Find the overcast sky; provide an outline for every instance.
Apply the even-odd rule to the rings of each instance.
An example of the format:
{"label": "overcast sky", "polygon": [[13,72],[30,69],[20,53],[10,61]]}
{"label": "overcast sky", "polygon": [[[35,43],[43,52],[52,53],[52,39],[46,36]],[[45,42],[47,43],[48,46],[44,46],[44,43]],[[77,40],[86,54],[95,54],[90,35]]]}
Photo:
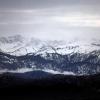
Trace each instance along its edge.
{"label": "overcast sky", "polygon": [[31,36],[37,37],[43,39],[59,39],[78,38],[99,38],[100,36],[100,0],[0,0],[0,36],[5,36],[10,35],[21,34],[27,37],[33,37]]}

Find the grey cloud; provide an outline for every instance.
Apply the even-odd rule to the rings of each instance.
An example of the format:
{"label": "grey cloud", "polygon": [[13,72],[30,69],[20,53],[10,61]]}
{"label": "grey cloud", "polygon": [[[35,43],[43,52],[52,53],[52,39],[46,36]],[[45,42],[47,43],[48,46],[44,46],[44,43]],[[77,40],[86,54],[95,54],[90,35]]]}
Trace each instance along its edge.
{"label": "grey cloud", "polygon": [[49,8],[47,7],[51,8],[50,7],[62,6],[66,6],[70,5],[74,6],[77,5],[75,6],[89,5],[96,6],[94,5],[99,5],[100,4],[100,0],[0,0],[0,8],[5,8],[3,9],[7,8],[11,9],[9,8],[16,9],[26,9],[41,8]]}
{"label": "grey cloud", "polygon": [[18,8],[16,9],[22,8],[23,9],[27,9],[32,8],[30,9],[35,8],[44,8],[47,7],[45,8],[50,7],[61,5],[65,5],[63,4],[67,5],[72,4],[76,4],[80,2],[80,0],[0,0],[0,8],[16,8],[14,9]]}
{"label": "grey cloud", "polygon": [[[83,22],[74,27],[72,24],[74,24],[73,23],[75,19],[77,24],[77,20],[74,18],[73,19],[70,26],[68,26],[68,18],[66,18],[70,15],[74,17],[75,17],[77,15],[81,16],[77,19],[80,21],[81,21],[83,17],[87,15],[92,16],[98,16],[99,19],[100,15],[100,12],[99,14],[100,6],[99,8],[100,2],[100,0],[0,0],[0,36],[5,35],[21,34],[25,36],[35,36],[41,38],[55,38],[55,37],[59,39],[62,38],[66,38],[78,36],[79,37],[84,36],[84,34],[87,34],[87,36],[95,37],[99,37],[99,33],[100,29],[99,29],[100,25],[97,24],[99,27],[83,27],[82,24]],[[56,23],[56,20],[57,16],[61,22],[57,21]],[[89,19],[89,20],[91,23],[93,19]],[[61,20],[59,18],[60,16],[61,18]],[[70,18],[69,22],[70,24],[70,20],[71,20]],[[88,22],[87,25],[88,26]],[[95,19],[96,20],[96,17]],[[42,37],[39,37],[40,36]]]}

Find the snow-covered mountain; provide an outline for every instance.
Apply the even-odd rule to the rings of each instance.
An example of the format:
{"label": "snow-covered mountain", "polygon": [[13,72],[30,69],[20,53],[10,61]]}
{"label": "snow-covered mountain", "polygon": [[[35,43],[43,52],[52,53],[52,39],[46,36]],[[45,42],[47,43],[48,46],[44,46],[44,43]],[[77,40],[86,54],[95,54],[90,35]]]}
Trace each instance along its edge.
{"label": "snow-covered mountain", "polygon": [[56,53],[64,55],[74,53],[88,53],[96,50],[100,50],[100,40],[94,40],[96,39],[88,40],[83,40],[85,39],[81,40],[77,39],[62,41],[64,40],[57,41],[59,40],[49,41],[51,40],[46,41],[48,40],[41,40],[31,37],[33,38],[27,38],[23,37],[20,35],[14,35],[16,36],[2,37],[0,39],[0,51],[13,55],[19,56],[24,55],[31,53],[40,54],[45,55],[45,53]]}
{"label": "snow-covered mountain", "polygon": [[53,74],[62,74],[81,75],[88,75],[93,74],[100,73],[100,40],[95,39],[89,40],[80,40],[78,39],[62,41],[64,40],[57,41],[59,40],[52,41],[50,40],[42,40],[34,38],[26,38],[19,35],[15,35],[17,36],[1,37],[0,40],[0,73],[5,72],[23,72],[35,70],[40,70],[45,72],[49,72]]}

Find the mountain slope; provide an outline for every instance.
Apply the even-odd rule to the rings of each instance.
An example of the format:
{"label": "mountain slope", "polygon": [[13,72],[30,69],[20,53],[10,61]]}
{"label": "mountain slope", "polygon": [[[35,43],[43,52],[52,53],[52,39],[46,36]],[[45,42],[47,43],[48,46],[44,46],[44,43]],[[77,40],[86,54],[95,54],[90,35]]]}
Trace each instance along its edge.
{"label": "mountain slope", "polygon": [[100,72],[100,60],[98,55],[100,54],[100,51],[95,51],[87,54],[83,54],[77,53],[66,55],[62,55],[55,53],[47,53],[45,57],[44,57],[40,55],[34,55],[34,54],[22,56],[13,56],[8,54],[0,53],[0,67],[1,71],[6,69],[11,70],[17,70],[23,68],[23,69],[27,68],[31,68],[33,71],[36,70],[51,70],[56,71],[61,73],[68,72],[72,72],[77,75],[82,75],[95,74]]}
{"label": "mountain slope", "polygon": [[33,38],[29,39],[27,39],[19,35],[15,36],[7,37],[0,38],[0,50],[1,48],[0,57],[0,69],[1,73],[4,72],[14,72],[19,71],[21,72],[33,70],[52,71],[53,75],[55,73],[68,74],[69,71],[69,74],[78,75],[88,75],[95,74],[100,72],[100,51],[99,40],[86,40],[88,41],[83,40],[79,40],[61,41],[50,41],[52,40],[46,41],[45,39],[45,41]]}
{"label": "mountain slope", "polygon": [[7,53],[13,55],[20,56],[25,55],[29,53],[42,54],[44,57],[45,55],[45,53],[56,53],[60,54],[65,55],[73,53],[88,53],[96,50],[100,50],[99,42],[100,42],[99,40],[93,40],[95,39],[89,40],[75,40],[77,39],[62,41],[64,40],[47,40],[49,41],[45,40],[41,40],[31,37],[33,38],[26,38],[19,35],[14,35],[16,36],[2,37],[0,39],[0,50],[5,53]]}

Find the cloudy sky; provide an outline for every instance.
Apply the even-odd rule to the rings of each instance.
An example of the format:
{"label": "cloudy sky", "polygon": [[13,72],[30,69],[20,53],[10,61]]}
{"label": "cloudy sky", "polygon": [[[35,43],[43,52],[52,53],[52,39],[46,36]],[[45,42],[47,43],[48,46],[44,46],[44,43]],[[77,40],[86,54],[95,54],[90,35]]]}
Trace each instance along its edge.
{"label": "cloudy sky", "polygon": [[79,38],[100,38],[100,0],[0,0],[0,36],[6,36],[10,35],[21,34],[27,37],[33,37],[31,36],[37,37],[43,39],[60,39]]}

